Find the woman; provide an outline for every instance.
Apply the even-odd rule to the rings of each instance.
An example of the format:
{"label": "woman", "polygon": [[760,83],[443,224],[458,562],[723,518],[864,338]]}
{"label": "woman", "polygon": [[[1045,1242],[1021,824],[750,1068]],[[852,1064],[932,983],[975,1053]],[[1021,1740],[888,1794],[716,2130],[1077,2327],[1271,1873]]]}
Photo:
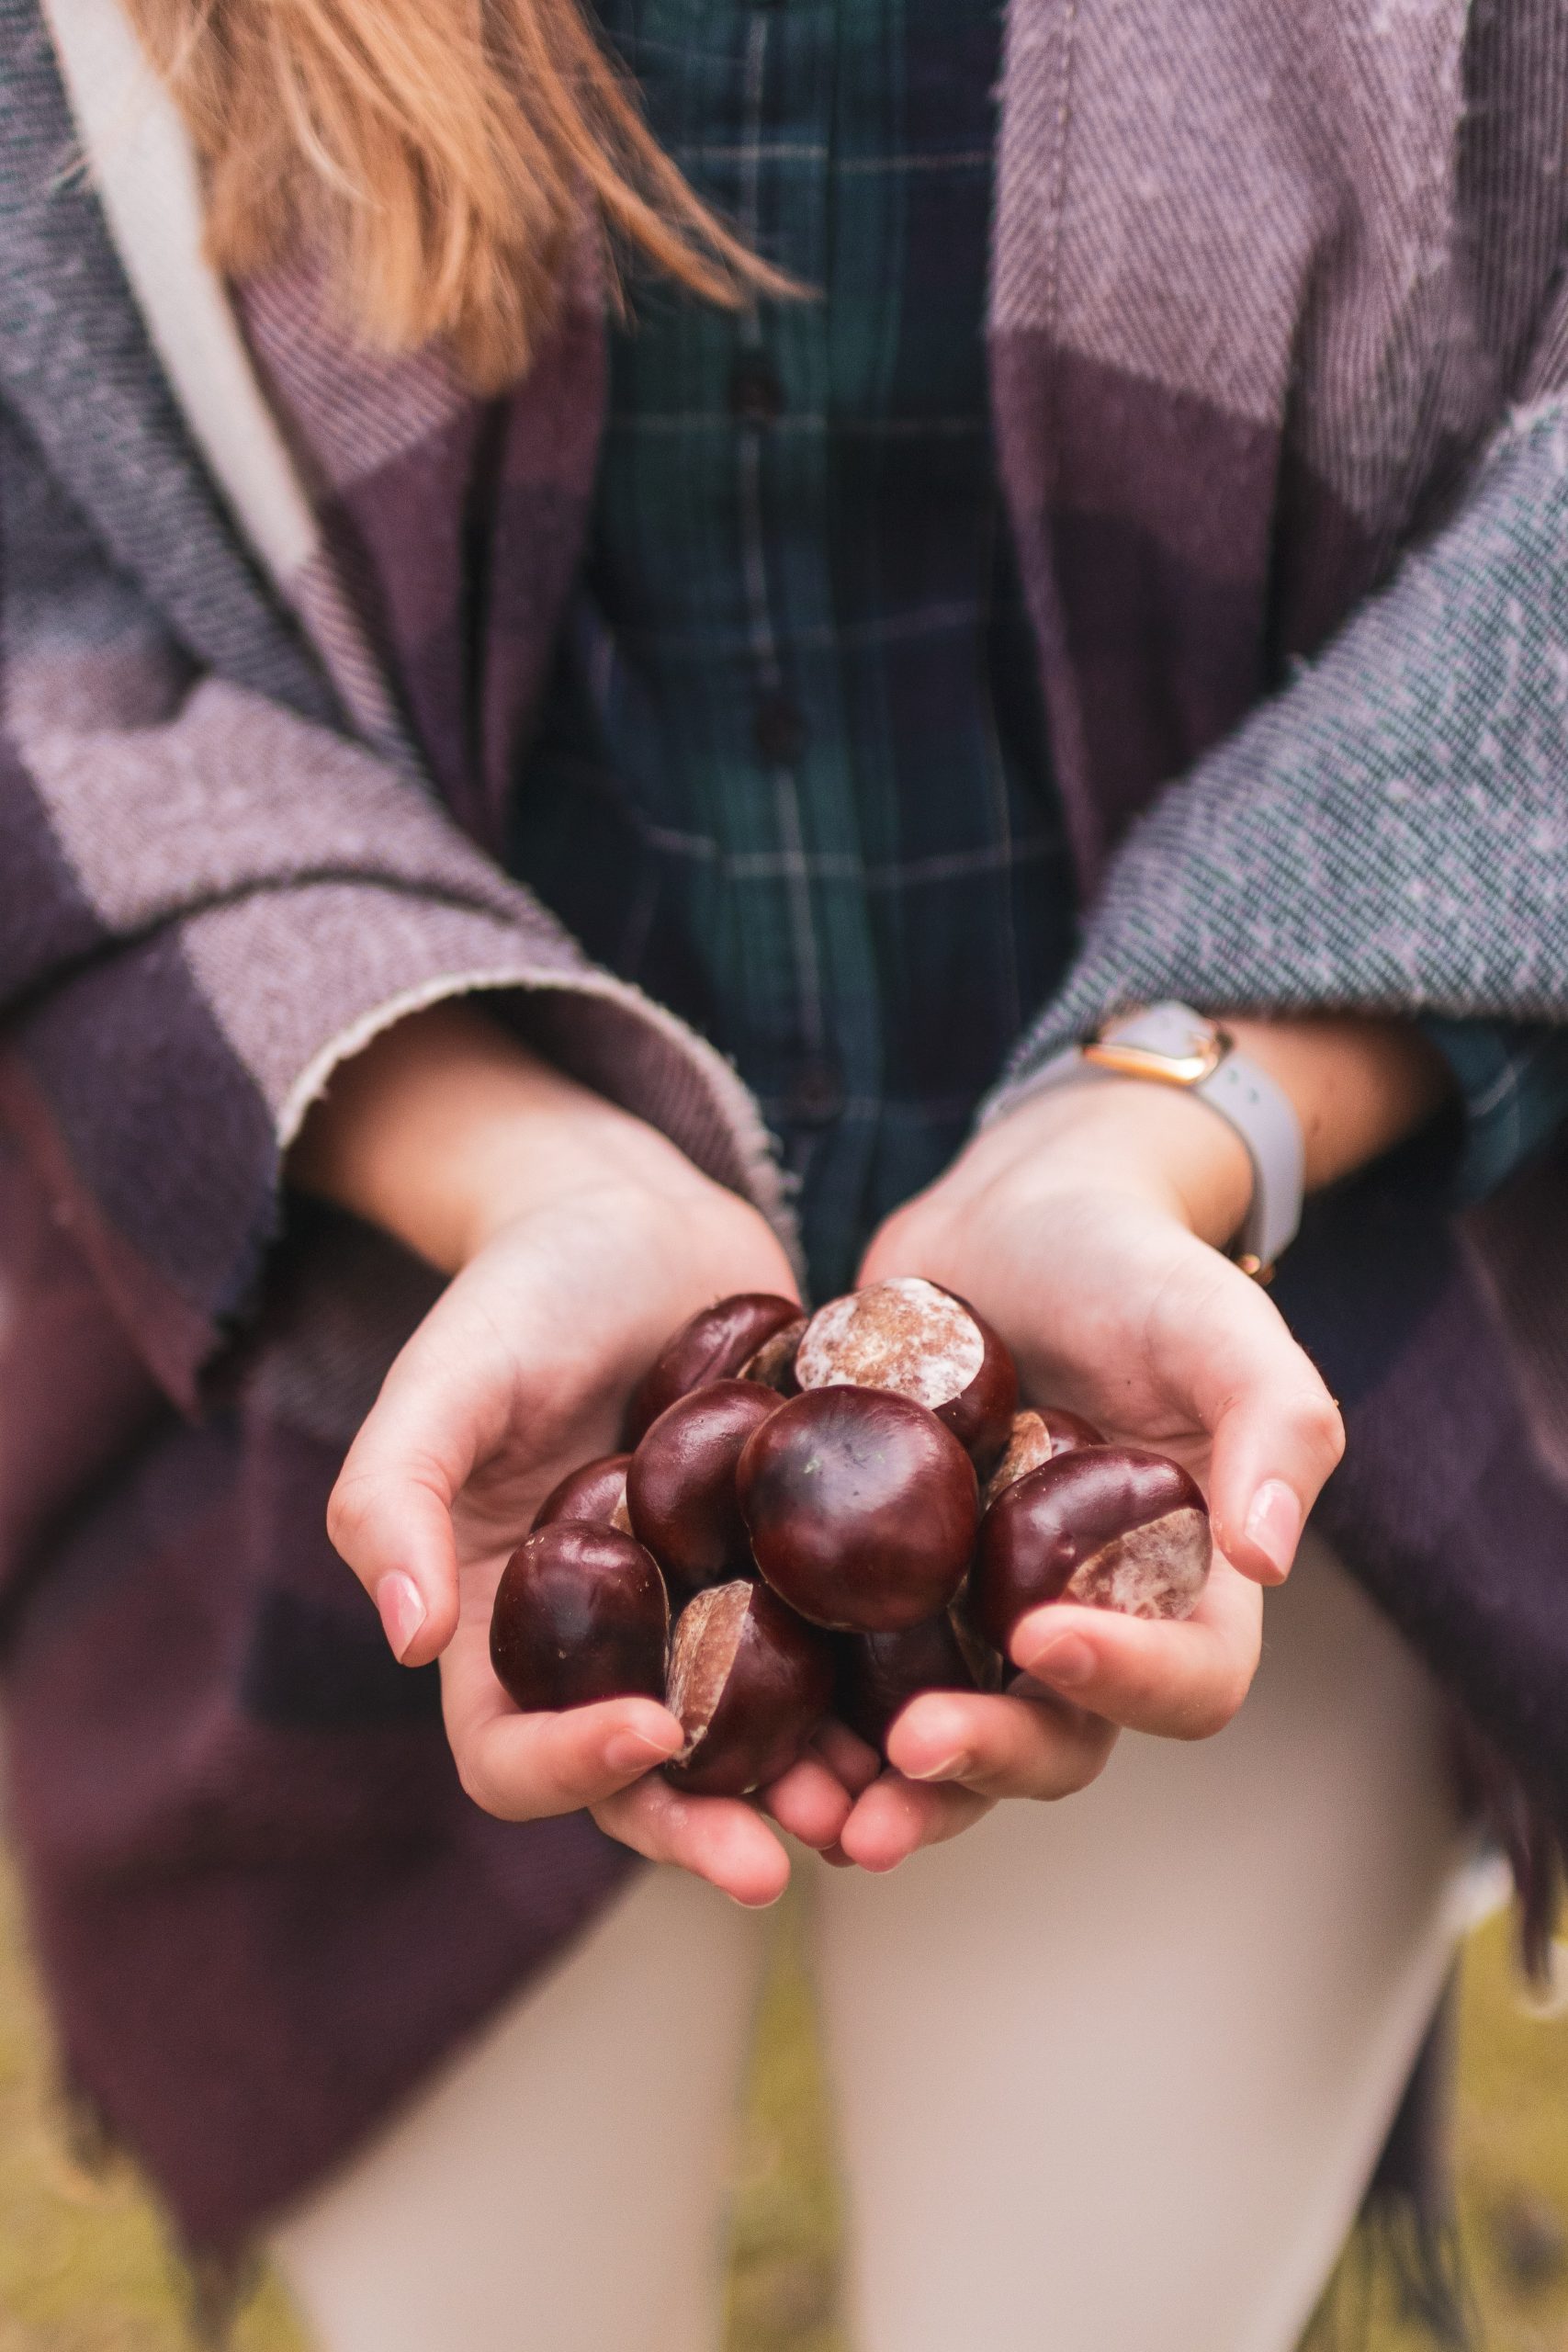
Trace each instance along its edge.
{"label": "woman", "polygon": [[[1538,1872],[1568,1802],[1554,1576],[1565,1525],[1549,1140],[1563,1100],[1560,380],[1568,40],[1551,9],[1141,12],[1015,0],[1007,28],[937,0],[783,12],[632,0],[606,13],[660,148],[568,11],[319,0],[271,10],[7,0],[0,403],[7,779],[10,1748],[15,1815],[70,2070],[207,2247],[268,2232],[324,2345],[693,2345],[707,2338],[724,2130],[784,1830],[846,1868],[812,1873],[821,1993],[845,2138],[863,2345],[1288,2346],[1360,2196],[1439,1992],[1472,1822],[1449,1770],[1451,1714],[1469,1720]],[[524,1719],[489,1674],[485,1617],[505,1549],[561,1469],[608,1442],[631,1381],[674,1322],[717,1293],[792,1284],[791,1231],[813,1291],[915,1271],[964,1292],[1007,1334],[1031,1387],[1188,1456],[1205,1478],[1225,1556],[1187,1626],[1055,1610],[1019,1629],[1021,1691],[910,1707],[884,1774],[837,1728],[761,1804],[677,1800],[653,1771],[678,1732],[651,1702]],[[1129,1006],[1156,1082],[1075,1050]],[[1450,1230],[1458,1202],[1503,1182],[1482,1280]],[[636,326],[605,338],[600,231],[634,266]],[[1314,1195],[1272,1298],[1226,1251],[1283,1243]],[[1318,1510],[1250,1705],[1264,1587],[1281,1583]],[[319,1524],[374,1598],[404,1677],[368,1635]],[[667,1863],[607,1905],[630,1851]]]}

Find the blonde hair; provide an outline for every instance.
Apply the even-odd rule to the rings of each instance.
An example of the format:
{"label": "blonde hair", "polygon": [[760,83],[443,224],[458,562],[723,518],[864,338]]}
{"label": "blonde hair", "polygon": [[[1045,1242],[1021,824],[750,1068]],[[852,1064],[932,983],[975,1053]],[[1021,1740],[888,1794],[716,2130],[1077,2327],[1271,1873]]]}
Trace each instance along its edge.
{"label": "blonde hair", "polygon": [[279,260],[302,233],[324,254],[345,323],[374,347],[400,353],[441,336],[476,389],[495,391],[523,375],[556,314],[586,226],[596,230],[610,257],[612,288],[619,256],[649,264],[707,300],[735,308],[755,294],[794,291],[790,282],[758,259],[694,191],[649,131],[629,83],[604,54],[574,0],[127,0],[141,41],[178,102],[206,170],[209,256],[223,273],[243,277]]}

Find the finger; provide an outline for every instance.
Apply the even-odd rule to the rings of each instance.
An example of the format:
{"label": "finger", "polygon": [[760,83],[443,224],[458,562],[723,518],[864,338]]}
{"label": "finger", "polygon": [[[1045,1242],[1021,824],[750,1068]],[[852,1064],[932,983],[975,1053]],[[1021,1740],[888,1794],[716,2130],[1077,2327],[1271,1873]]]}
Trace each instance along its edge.
{"label": "finger", "polygon": [[760,1802],[775,1821],[790,1835],[813,1849],[821,1850],[837,1843],[853,1802],[852,1795],[819,1756],[807,1752],[783,1776],[760,1793]]}
{"label": "finger", "polygon": [[689,1796],[656,1776],[643,1781],[593,1808],[594,1818],[604,1831],[651,1860],[682,1868],[709,1882],[745,1907],[765,1907],[782,1896],[789,1878],[789,1860],[777,1838],[753,1808],[739,1799]]}
{"label": "finger", "polygon": [[852,1797],[858,1795],[876,1779],[883,1768],[883,1760],[875,1748],[835,1719],[829,1718],[819,1727],[812,1744],[836,1777]]}
{"label": "finger", "polygon": [[918,1784],[889,1770],[858,1798],[839,1843],[848,1859],[866,1871],[882,1874],[897,1867],[921,1847],[942,1842],[968,1827],[989,1809],[990,1799],[953,1784]]}
{"label": "finger", "polygon": [[1261,1289],[1235,1269],[1215,1259],[1204,1310],[1185,1313],[1181,1352],[1190,1368],[1185,1385],[1195,1417],[1213,1433],[1210,1499],[1216,1540],[1235,1566],[1262,1583],[1279,1583],[1288,1573],[1310,1510],[1343,1453],[1344,1430],[1338,1409],[1314,1368]]}
{"label": "finger", "polygon": [[846,1870],[855,1867],[849,1855],[844,1852],[841,1845],[836,1843],[820,1849],[819,1860],[836,1869]]}
{"label": "finger", "polygon": [[448,1497],[434,1485],[402,1468],[395,1475],[367,1462],[351,1472],[346,1464],[331,1496],[326,1523],[330,1540],[374,1600],[391,1652],[403,1665],[429,1664],[451,1637],[457,1617],[457,1566]]}
{"label": "finger", "polygon": [[1052,1801],[1078,1792],[1099,1775],[1116,1740],[1116,1727],[1105,1719],[1051,1698],[931,1693],[917,1698],[905,1708],[890,1730],[887,1742],[889,1759],[907,1778],[923,1782],[956,1782],[982,1795]]}
{"label": "finger", "polygon": [[434,1350],[415,1340],[389,1370],[376,1404],[354,1441],[331,1496],[327,1514],[328,1537],[375,1600],[393,1654],[409,1666],[427,1663],[443,1651],[455,1631],[458,1611],[457,1563],[451,1515],[453,1501],[476,1464],[484,1438],[482,1399],[467,1397]]}
{"label": "finger", "polygon": [[682,1745],[682,1730],[674,1717],[650,1699],[614,1700],[560,1713],[520,1713],[504,1705],[468,1722],[448,1717],[448,1736],[464,1790],[477,1804],[500,1819],[521,1821],[558,1815],[604,1801],[666,1761]]}
{"label": "finger", "polygon": [[1210,1736],[1232,1719],[1250,1685],[1260,1650],[1262,1596],[1257,1585],[1217,1555],[1196,1612],[1185,1622],[1143,1620],[1107,1611],[1058,1602],[1028,1613],[1015,1629],[1009,1647],[1018,1665],[1047,1689],[1126,1728],[1187,1740]]}

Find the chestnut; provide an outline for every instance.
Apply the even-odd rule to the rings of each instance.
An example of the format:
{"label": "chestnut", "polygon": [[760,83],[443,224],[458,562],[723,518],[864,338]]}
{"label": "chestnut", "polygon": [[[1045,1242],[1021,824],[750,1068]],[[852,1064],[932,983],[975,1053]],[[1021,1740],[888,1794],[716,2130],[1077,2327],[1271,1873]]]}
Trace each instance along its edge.
{"label": "chestnut", "polygon": [[736,1294],[697,1312],[670,1338],[634,1393],[627,1413],[626,1442],[634,1448],[658,1415],[679,1397],[705,1384],[735,1376],[771,1336],[801,1317],[799,1303],[774,1294]]}
{"label": "chestnut", "polygon": [[1014,1413],[1007,1445],[983,1489],[983,1503],[988,1506],[1004,1488],[1062,1453],[1106,1442],[1103,1434],[1087,1420],[1058,1407]]}
{"label": "chestnut", "polygon": [[634,1451],[626,1476],[626,1503],[633,1532],[677,1583],[692,1590],[750,1568],[750,1546],[736,1494],[736,1467],[743,1447],[755,1430],[781,1408],[781,1400],[771,1389],[746,1380],[730,1379],[710,1384],[677,1399],[657,1418]]}
{"label": "chestnut", "polygon": [[890,1724],[913,1698],[927,1690],[993,1691],[999,1688],[1002,1669],[998,1656],[979,1641],[953,1610],[904,1630],[846,1636],[841,1646],[835,1707],[844,1722],[872,1746],[882,1749]]}
{"label": "chestnut", "polygon": [[834,1664],[831,1645],[764,1587],[751,1581],[734,1580],[708,1588],[691,1600],[676,1624],[666,1702],[683,1726],[685,1746],[664,1770],[674,1785],[697,1793],[742,1795],[778,1778],[796,1760],[831,1702]]}
{"label": "chestnut", "polygon": [[1010,1355],[998,1337],[964,1300],[919,1277],[898,1277],[829,1302],[810,1318],[795,1356],[795,1375],[802,1391],[840,1385],[886,1390],[909,1397],[935,1413],[970,1451],[983,1473],[994,1463],[1007,1443],[1017,1397],[1017,1379]]}
{"label": "chestnut", "polygon": [[497,1588],[491,1625],[491,1657],[496,1676],[516,1706],[526,1711],[568,1709],[622,1695],[663,1698],[669,1635],[669,1600],[657,1564],[630,1535],[601,1524],[559,1520],[529,1534],[511,1557]]}
{"label": "chestnut", "polygon": [[970,1594],[974,1617],[985,1637],[1004,1652],[1021,1616],[1043,1603],[1064,1600],[1152,1618],[1184,1618],[1194,1609],[1209,1569],[1212,1548],[1207,1506],[1194,1480],[1180,1464],[1158,1453],[1127,1446],[1100,1445],[1064,1453],[1004,1489],[986,1513]]}
{"label": "chestnut", "polygon": [[631,1532],[626,1500],[628,1453],[619,1453],[586,1463],[562,1478],[541,1503],[532,1523],[533,1530],[562,1521],[577,1521],[609,1525],[623,1532]]}
{"label": "chestnut", "polygon": [[890,1632],[935,1616],[952,1601],[967,1570],[979,1518],[975,1466],[953,1432],[925,1407],[896,1392],[849,1386],[814,1387],[778,1406],[748,1440],[738,1468],[738,1491],[756,1565],[774,1592],[817,1625],[851,1632]]}
{"label": "chestnut", "polygon": [[739,1377],[750,1381],[760,1382],[786,1396],[799,1393],[795,1366],[799,1342],[807,1328],[807,1317],[801,1315],[772,1334],[740,1367]]}

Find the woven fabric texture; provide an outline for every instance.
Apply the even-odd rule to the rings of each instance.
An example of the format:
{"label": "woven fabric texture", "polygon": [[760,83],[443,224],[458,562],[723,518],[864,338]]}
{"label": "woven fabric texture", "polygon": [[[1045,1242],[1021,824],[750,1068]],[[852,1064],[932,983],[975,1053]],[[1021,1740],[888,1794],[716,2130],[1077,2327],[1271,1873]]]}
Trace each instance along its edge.
{"label": "woven fabric texture", "polygon": [[[298,424],[323,532],[312,575],[278,595],[203,472],[73,152],[72,126],[34,0],[0,0],[0,616],[5,1320],[0,1329],[9,1786],[70,2068],[156,2174],[189,2233],[227,2245],[318,2172],[601,1901],[624,1862],[581,1821],[507,1831],[465,1804],[444,1754],[427,1678],[400,1676],[326,1544],[319,1508],[344,1442],[430,1291],[416,1268],[343,1221],[280,1212],[279,1157],[332,1059],[415,1001],[481,985],[568,1063],[668,1129],[705,1168],[777,1210],[781,1189],[755,1103],[709,1042],[591,959],[497,859],[583,541],[604,388],[602,336],[581,307],[519,400],[476,417],[434,359],[379,371],[330,356],[307,382],[309,281],[254,289],[251,347]],[[1136,993],[1282,1010],[1328,1003],[1549,1024],[1564,1019],[1562,497],[1568,26],[1553,1],[1220,0],[1201,12],[1128,11],[1112,0],[1012,0],[1002,82],[989,368],[997,448],[1035,646],[1049,753],[1088,918],[1080,954],[1012,1072]],[[1459,1228],[1442,1182],[1404,1162],[1320,1204],[1282,1276],[1280,1300],[1347,1405],[1352,1448],[1324,1507],[1328,1533],[1507,1765],[1529,1848],[1568,1825],[1568,1279],[1560,1169],[1549,1159]],[[441,556],[457,440],[479,429],[520,552],[477,705],[457,692],[451,609],[377,611],[376,516],[397,514]]]}

